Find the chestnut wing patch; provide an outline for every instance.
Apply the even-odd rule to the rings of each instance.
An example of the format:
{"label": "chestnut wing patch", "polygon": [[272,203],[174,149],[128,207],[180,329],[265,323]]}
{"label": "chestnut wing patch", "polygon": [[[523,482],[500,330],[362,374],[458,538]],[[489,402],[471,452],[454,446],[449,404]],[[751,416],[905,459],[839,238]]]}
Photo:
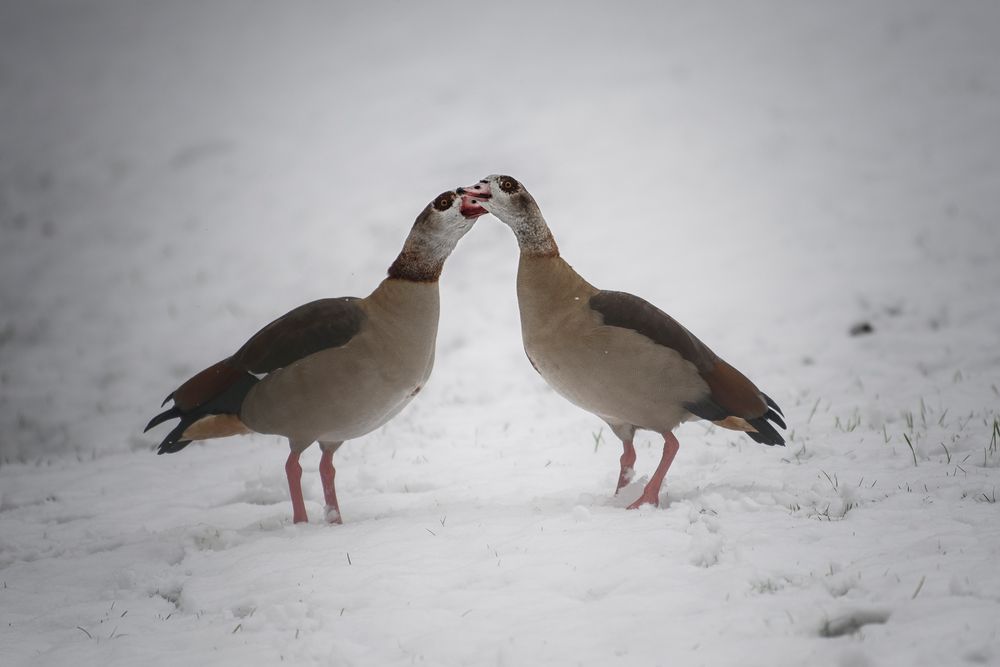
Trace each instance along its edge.
{"label": "chestnut wing patch", "polygon": [[236,352],[230,360],[233,365],[254,374],[268,373],[291,364],[316,352],[345,345],[360,331],[366,316],[355,297],[343,297],[317,300],[298,307],[264,327]]}

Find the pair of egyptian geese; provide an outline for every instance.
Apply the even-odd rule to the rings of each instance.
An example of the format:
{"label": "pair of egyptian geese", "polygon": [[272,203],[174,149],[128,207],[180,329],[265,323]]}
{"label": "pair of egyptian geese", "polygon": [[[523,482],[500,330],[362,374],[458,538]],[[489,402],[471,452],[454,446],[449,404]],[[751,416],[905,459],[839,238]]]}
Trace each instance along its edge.
{"label": "pair of egyptian geese", "polygon": [[168,396],[174,405],[151,420],[145,430],[178,417],[179,421],[159,445],[158,454],[178,452],[192,441],[252,432],[285,436],[292,450],[285,464],[295,523],[308,521],[301,486],[300,454],[315,441],[323,450],[319,467],[329,523],[342,522],[335,490],[334,454],[345,441],[363,436],[391,420],[420,390],[432,371],[439,314],[438,280],[445,260],[480,215],[490,213],[512,229],[520,247],[517,288],[524,348],[533,367],[563,397],[604,420],[623,444],[616,494],[631,481],[636,455],[632,439],[639,428],[658,432],[665,439],[661,460],[638,499],[629,506],[657,505],[662,482],[680,446],[672,431],[683,421],[698,418],[738,431],[765,445],[785,444],[771,422],[785,428],[780,409],[766,394],[667,314],[634,294],[595,289],[565,262],[534,198],[516,178],[493,174],[474,185],[442,193],[421,211],[387,276],[369,296],[323,299],[302,305],[264,327],[232,355],[195,375]]}

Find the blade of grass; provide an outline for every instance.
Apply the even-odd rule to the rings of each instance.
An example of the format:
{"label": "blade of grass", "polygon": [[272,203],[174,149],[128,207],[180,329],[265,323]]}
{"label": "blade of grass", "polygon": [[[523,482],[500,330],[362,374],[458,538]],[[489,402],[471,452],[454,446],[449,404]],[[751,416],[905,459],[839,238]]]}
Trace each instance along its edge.
{"label": "blade of grass", "polygon": [[904,432],[903,436],[905,440],[911,451],[913,458],[914,466],[917,467],[918,465],[917,459],[913,445],[908,435]]}

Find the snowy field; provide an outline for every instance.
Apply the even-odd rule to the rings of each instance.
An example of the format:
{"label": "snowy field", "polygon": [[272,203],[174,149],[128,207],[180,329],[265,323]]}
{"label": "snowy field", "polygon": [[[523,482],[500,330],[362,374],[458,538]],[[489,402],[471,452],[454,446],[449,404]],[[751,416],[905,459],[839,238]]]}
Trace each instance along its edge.
{"label": "snowy field", "polygon": [[[481,3],[8,0],[0,4],[0,648],[2,665],[787,665],[1000,665],[1000,4],[972,1]],[[681,446],[657,508],[625,511],[660,458],[661,440],[648,432],[638,438],[637,480],[615,498],[620,446],[599,420],[563,401],[532,371],[521,350],[514,287],[517,248],[507,227],[482,217],[444,269],[437,368],[421,396],[385,428],[344,446],[336,457],[344,526],[323,525],[317,449],[302,456],[309,524],[293,526],[284,472],[285,441],[261,435],[197,444],[171,457],[151,453],[165,429],[141,434],[165,394],[191,374],[227,355],[270,319],[317,297],[367,294],[384,275],[419,210],[438,193],[498,171],[516,176],[535,194],[567,260],[595,286],[639,293],[676,317],[778,401],[789,421],[787,448],[769,448],[698,422],[677,429]]]}

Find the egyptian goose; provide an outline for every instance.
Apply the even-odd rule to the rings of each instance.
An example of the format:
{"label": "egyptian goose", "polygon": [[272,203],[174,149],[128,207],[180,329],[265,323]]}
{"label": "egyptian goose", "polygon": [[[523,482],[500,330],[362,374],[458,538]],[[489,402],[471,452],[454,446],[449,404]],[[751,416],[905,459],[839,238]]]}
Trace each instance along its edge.
{"label": "egyptian goose", "polygon": [[664,448],[658,467],[630,509],[646,504],[657,505],[662,482],[680,446],[672,431],[683,421],[700,417],[728,429],[746,432],[753,440],[768,445],[784,445],[784,440],[770,422],[785,428],[779,407],[746,377],[722,359],[674,319],[641,298],[627,293],[601,290],[589,284],[564,261],[535,200],[515,178],[494,174],[472,186],[456,189],[461,196],[473,195],[470,205],[480,205],[512,229],[520,247],[517,289],[524,349],[532,365],[556,391],[571,402],[603,419],[623,444],[616,494],[631,480],[636,456],[632,440],[637,429],[657,431],[664,439]]}
{"label": "egyptian goose", "polygon": [[146,431],[174,417],[180,420],[159,445],[158,454],[178,452],[192,441],[252,432],[286,436],[291,450],[285,465],[295,523],[308,521],[301,488],[300,454],[317,440],[322,450],[319,470],[325,497],[327,521],[342,523],[335,490],[333,456],[344,441],[365,435],[389,421],[418,393],[432,371],[439,314],[438,281],[444,261],[484,210],[450,190],[438,196],[420,213],[387,276],[367,298],[326,298],[302,305],[265,326],[231,356],[194,375],[166,398],[174,404],[147,423]]}

